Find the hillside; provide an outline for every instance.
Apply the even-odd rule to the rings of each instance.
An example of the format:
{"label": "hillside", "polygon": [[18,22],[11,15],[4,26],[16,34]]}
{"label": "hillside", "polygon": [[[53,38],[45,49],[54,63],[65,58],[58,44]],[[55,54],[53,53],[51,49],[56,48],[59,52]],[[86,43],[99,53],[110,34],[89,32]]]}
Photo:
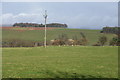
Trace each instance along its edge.
{"label": "hillside", "polygon": [[[78,40],[80,37],[81,39],[80,32],[83,32],[85,35],[88,41],[88,45],[91,45],[97,42],[99,37],[103,35],[107,36],[108,40],[108,43],[110,39],[114,36],[116,35],[112,34],[106,34],[100,33],[100,30],[95,30],[79,29],[71,29],[65,28],[67,29],[63,28],[56,28],[54,29],[47,29],[47,41],[54,40],[52,39],[58,38],[58,36],[62,34],[66,34],[67,35],[69,39],[71,39],[75,36],[77,36]],[[2,37],[3,41],[13,39],[17,39],[31,41],[44,41],[44,30],[27,30],[27,28],[16,28],[14,29],[2,29]]]}

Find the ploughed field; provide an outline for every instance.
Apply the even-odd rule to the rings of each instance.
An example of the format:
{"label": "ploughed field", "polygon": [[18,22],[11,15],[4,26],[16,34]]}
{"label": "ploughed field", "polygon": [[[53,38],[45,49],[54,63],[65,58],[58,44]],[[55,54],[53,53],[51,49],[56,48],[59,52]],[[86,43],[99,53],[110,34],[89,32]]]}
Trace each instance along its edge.
{"label": "ploughed field", "polygon": [[[99,32],[102,30],[95,30],[79,29],[74,29],[64,28],[60,28],[48,27],[47,30],[47,41],[49,42],[51,40],[55,39],[59,37],[59,35],[64,34],[66,34],[69,39],[73,39],[73,37],[77,36],[78,40],[79,39],[81,38],[80,32],[83,32],[85,35],[88,41],[88,44],[86,45],[92,45],[96,43],[97,43],[99,37],[103,35],[105,35],[108,39],[107,43],[105,44],[108,45],[110,40],[116,35],[112,34],[104,34]],[[39,41],[43,42],[44,40],[44,30],[43,26],[42,28],[32,28],[34,27],[29,28],[13,27],[3,27],[2,32],[2,39],[3,41],[7,41],[15,39],[19,40],[34,41]]]}
{"label": "ploughed field", "polygon": [[[6,29],[19,31],[34,30],[44,30],[46,28],[43,27],[2,27],[2,29]],[[47,27],[46,29],[48,30],[51,29],[57,29],[57,27]]]}
{"label": "ploughed field", "polygon": [[91,46],[53,46],[49,46],[46,48],[42,47],[38,47],[16,48],[3,48],[2,59],[3,57],[2,64],[2,70],[3,70],[2,74],[3,78],[117,78],[118,76],[118,47],[107,46],[103,47],[101,46],[97,47]]}

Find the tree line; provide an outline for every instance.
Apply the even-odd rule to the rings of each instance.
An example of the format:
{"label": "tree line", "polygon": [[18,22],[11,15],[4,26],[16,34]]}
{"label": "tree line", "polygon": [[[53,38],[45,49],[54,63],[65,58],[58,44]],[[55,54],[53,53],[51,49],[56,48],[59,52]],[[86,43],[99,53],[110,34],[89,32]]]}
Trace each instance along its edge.
{"label": "tree line", "polygon": [[120,27],[103,27],[102,31],[100,32],[103,33],[109,33],[116,34],[120,34]]}
{"label": "tree line", "polygon": [[112,46],[120,46],[120,27],[104,27],[101,32],[102,33],[109,33],[116,34],[116,36],[111,39],[113,40],[110,40],[109,45]]}
{"label": "tree line", "polygon": [[[41,23],[42,24],[32,23],[17,23],[13,24],[13,27],[45,27],[45,25]],[[46,24],[46,27],[58,27],[67,28],[68,27],[67,24],[55,23],[49,23],[51,24]]]}

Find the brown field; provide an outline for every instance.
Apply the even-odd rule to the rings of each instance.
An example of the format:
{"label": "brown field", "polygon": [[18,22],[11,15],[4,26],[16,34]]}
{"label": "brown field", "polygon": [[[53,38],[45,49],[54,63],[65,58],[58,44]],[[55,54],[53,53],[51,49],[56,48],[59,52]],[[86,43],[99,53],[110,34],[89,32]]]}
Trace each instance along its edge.
{"label": "brown field", "polygon": [[[45,30],[45,28],[43,27],[0,27],[0,29],[4,29],[13,30],[20,31],[33,30]],[[60,29],[56,27],[47,27],[46,29],[48,30],[55,29]]]}

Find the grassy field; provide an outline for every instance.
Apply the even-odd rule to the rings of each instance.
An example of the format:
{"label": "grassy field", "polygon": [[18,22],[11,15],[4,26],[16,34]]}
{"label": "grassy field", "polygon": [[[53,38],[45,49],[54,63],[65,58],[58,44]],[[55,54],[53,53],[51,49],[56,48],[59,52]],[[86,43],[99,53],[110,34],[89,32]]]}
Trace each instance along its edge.
{"label": "grassy field", "polygon": [[114,78],[118,77],[118,48],[116,47],[104,46],[106,47],[81,46],[77,46],[71,47],[66,46],[62,47],[52,46],[50,48],[50,46],[45,49],[44,47],[24,48],[3,48],[2,59],[3,57],[3,78],[73,78],[77,77],[88,78],[88,77],[93,78]]}
{"label": "grassy field", "polygon": [[[89,30],[85,29],[87,30],[83,29],[54,29],[52,30],[47,30],[47,41],[49,41],[53,39],[58,38],[59,35],[63,34],[67,34],[68,38],[73,38],[73,36],[77,36],[79,40],[81,38],[80,33],[81,32],[83,32],[86,36],[86,37],[88,40],[88,45],[92,45],[96,43],[97,42],[99,37],[103,35],[107,36],[108,40],[107,46],[109,42],[109,39],[110,41],[112,37],[116,35],[110,34],[102,34],[101,35],[100,30]],[[3,41],[11,39],[18,39],[32,41],[44,41],[44,30],[31,30],[21,31],[11,30],[7,30],[3,29],[2,32],[2,37]]]}

